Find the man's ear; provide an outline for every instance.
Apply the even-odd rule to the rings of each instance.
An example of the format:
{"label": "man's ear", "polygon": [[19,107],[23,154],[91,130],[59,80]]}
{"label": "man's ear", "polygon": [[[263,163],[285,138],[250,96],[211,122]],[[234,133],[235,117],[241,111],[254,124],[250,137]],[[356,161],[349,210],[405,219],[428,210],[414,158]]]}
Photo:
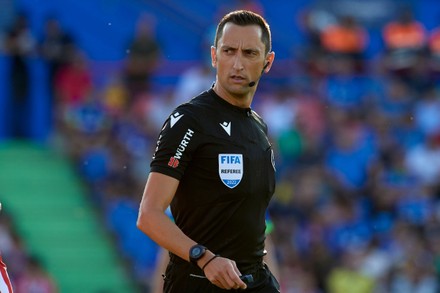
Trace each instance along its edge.
{"label": "man's ear", "polygon": [[216,47],[212,46],[211,47],[211,53],[212,67],[215,68],[217,67],[217,62],[216,51]]}
{"label": "man's ear", "polygon": [[268,54],[266,58],[265,68],[263,69],[265,74],[269,72],[275,58],[275,53],[273,51],[269,53]]}

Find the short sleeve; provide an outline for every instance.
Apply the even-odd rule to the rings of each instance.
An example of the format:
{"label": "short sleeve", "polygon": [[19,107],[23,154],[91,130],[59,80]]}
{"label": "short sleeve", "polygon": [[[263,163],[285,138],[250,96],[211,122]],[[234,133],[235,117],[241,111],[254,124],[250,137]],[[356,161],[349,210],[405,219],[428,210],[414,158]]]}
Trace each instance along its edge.
{"label": "short sleeve", "polygon": [[181,179],[197,148],[200,140],[200,128],[197,121],[195,112],[191,110],[190,105],[178,107],[166,120],[158,138],[156,147],[150,167],[150,171],[164,174],[175,178],[179,180]]}

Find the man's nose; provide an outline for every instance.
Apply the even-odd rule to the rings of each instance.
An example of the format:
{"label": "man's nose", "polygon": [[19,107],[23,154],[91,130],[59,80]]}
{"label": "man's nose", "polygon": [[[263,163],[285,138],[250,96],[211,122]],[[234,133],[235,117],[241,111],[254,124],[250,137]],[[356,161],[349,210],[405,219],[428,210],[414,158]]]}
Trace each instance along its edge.
{"label": "man's nose", "polygon": [[234,70],[242,70],[243,68],[243,64],[241,58],[242,58],[240,54],[237,54],[235,57],[233,67]]}

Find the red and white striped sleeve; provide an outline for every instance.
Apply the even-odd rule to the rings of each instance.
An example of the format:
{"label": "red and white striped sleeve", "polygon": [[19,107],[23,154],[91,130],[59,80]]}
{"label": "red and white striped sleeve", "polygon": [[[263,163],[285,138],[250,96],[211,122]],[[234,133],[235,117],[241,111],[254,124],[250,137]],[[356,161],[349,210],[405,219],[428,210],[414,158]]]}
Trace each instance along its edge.
{"label": "red and white striped sleeve", "polygon": [[12,287],[11,282],[8,275],[6,266],[2,259],[1,254],[0,257],[0,292],[3,293],[12,293],[13,291]]}

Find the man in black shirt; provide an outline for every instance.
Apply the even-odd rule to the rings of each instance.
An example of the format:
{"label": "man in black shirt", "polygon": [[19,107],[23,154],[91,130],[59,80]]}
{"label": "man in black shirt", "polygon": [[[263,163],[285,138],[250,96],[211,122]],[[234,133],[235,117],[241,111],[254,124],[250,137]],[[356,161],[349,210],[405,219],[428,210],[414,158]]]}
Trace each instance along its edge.
{"label": "man in black shirt", "polygon": [[[271,50],[271,38],[269,26],[260,15],[247,11],[235,11],[225,15],[218,25],[214,45],[211,49],[212,65],[217,70],[216,81],[212,89],[200,94],[189,102],[176,108],[165,122],[159,137],[139,211],[138,227],[160,245],[170,251],[170,262],[165,273],[164,292],[221,292],[232,289],[245,289],[249,292],[279,292],[279,286],[262,259],[266,252],[264,248],[265,234],[265,213],[275,187],[275,168],[272,148],[267,136],[267,124],[250,108],[260,76],[270,70],[275,54]],[[164,212],[170,204],[175,223],[171,221]]]}

